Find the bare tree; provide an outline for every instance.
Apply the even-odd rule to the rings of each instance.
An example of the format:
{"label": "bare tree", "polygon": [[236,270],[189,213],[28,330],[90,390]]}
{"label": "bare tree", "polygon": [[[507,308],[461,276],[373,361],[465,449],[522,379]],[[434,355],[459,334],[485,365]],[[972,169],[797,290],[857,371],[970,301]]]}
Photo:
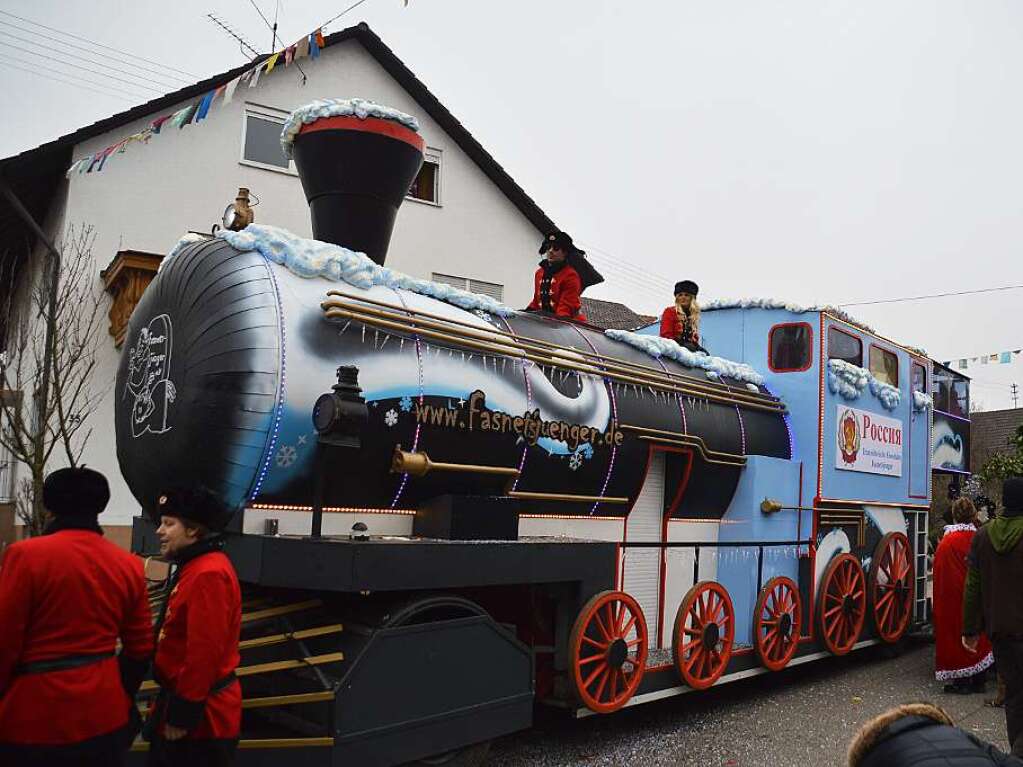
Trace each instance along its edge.
{"label": "bare tree", "polygon": [[0,288],[5,289],[6,346],[0,361],[0,386],[15,396],[0,407],[0,443],[18,463],[25,465],[28,474],[13,489],[18,516],[31,536],[40,534],[48,518],[42,503],[42,487],[50,459],[57,450],[62,464],[77,466],[93,429],[85,426],[107,388],[97,387],[93,380],[101,334],[103,295],[97,288],[92,249],[95,237],[91,226],[71,226],[57,247],[61,254],[60,274],[54,275],[50,259],[40,275],[34,273],[30,259],[23,259],[20,271],[11,265],[0,274]]}

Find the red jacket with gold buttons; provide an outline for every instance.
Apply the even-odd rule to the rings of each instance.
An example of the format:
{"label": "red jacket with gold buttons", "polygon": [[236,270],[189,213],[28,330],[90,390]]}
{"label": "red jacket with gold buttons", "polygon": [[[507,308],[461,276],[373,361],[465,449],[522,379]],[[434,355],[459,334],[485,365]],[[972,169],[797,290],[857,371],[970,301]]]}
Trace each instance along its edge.
{"label": "red jacket with gold buttons", "polygon": [[565,261],[553,269],[545,259],[536,271],[534,279],[534,296],[526,311],[540,311],[549,312],[559,317],[585,321],[585,316],[580,312],[582,285],[578,272]]}
{"label": "red jacket with gold buttons", "polygon": [[[149,607],[141,560],[104,539],[98,530],[67,529],[13,544],[7,550],[0,568],[0,742],[9,744],[57,746],[78,743],[119,730],[127,724],[131,702],[123,684],[118,658],[112,656],[119,638],[122,644],[122,663],[130,659],[143,668],[152,653],[153,641]],[[26,673],[24,666],[84,656],[100,656],[109,653],[111,657],[74,668]]]}
{"label": "red jacket with gold buttons", "polygon": [[165,709],[158,713],[162,723],[186,729],[190,739],[233,739],[239,736],[241,716],[241,688],[236,678],[220,690],[210,690],[231,675],[238,666],[241,611],[241,596],[236,574],[227,556],[220,551],[207,550],[182,564],[170,596],[164,620],[157,643],[153,674],[165,692]]}

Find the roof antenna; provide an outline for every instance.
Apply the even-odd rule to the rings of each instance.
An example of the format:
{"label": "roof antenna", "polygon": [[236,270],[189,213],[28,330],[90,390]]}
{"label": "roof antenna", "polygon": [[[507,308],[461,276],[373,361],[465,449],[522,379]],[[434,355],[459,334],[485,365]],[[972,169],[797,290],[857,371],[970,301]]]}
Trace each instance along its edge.
{"label": "roof antenna", "polygon": [[251,59],[255,59],[260,55],[241,33],[237,32],[226,23],[219,18],[215,13],[211,12],[207,14],[207,18],[229,35],[238,41],[242,54],[249,58],[245,51],[248,50],[251,55]]}
{"label": "roof antenna", "polygon": [[[281,50],[285,50],[285,45],[277,33],[278,25],[278,19],[280,7],[280,0],[276,1],[274,20],[272,25],[254,0],[248,0],[251,4],[272,34],[271,51],[277,50],[277,44],[280,44]],[[302,75],[302,85],[307,84],[307,75],[297,61],[293,61],[293,63]]]}

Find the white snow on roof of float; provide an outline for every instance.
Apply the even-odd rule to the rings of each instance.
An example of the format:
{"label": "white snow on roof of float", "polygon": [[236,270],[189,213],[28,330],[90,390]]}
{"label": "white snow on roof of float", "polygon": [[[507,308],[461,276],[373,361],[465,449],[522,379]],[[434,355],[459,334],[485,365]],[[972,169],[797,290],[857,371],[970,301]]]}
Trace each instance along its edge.
{"label": "white snow on roof of float", "polygon": [[416,118],[393,108],[381,105],[359,98],[344,99],[331,98],[316,100],[293,111],[285,121],[280,140],[284,154],[290,158],[292,154],[292,145],[302,126],[323,118],[338,116],[354,116],[360,119],[375,118],[391,120],[402,124],[414,131],[419,132],[419,124]]}
{"label": "white snow on roof of float", "polygon": [[[241,231],[219,230],[216,237],[223,239],[238,250],[258,252],[267,259],[284,267],[301,277],[308,278],[320,277],[334,281],[343,281],[360,288],[367,289],[373,286],[396,288],[431,297],[470,311],[479,310],[503,316],[513,314],[513,310],[491,297],[462,290],[446,284],[415,278],[403,273],[377,264],[366,255],[334,244],[300,237],[280,228],[266,225],[251,224]],[[172,252],[172,256],[182,247],[193,241],[184,239]]]}
{"label": "white snow on roof of float", "polygon": [[701,353],[694,353],[670,339],[622,330],[611,329],[604,331],[608,337],[628,344],[656,358],[667,357],[687,367],[703,369],[709,379],[715,380],[724,377],[746,383],[748,388],[755,389],[764,383],[763,377],[749,365]]}

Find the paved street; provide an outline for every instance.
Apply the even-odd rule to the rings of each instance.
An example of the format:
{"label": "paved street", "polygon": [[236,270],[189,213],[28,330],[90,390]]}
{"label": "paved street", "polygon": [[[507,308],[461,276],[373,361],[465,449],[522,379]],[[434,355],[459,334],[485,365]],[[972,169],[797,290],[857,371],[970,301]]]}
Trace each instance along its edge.
{"label": "paved street", "polygon": [[537,765],[645,765],[686,765],[744,767],[834,767],[844,764],[845,747],[859,726],[874,715],[902,702],[929,701],[943,706],[961,726],[1007,750],[1003,712],[983,705],[983,696],[945,696],[932,674],[933,644],[914,643],[900,656],[892,658],[885,649],[869,648],[850,658],[828,659],[773,675],[737,682],[706,693],[689,695],[636,707],[609,717],[592,717],[577,721],[557,717],[539,722],[533,731],[506,738],[495,744],[488,764],[492,767],[523,767]]}

